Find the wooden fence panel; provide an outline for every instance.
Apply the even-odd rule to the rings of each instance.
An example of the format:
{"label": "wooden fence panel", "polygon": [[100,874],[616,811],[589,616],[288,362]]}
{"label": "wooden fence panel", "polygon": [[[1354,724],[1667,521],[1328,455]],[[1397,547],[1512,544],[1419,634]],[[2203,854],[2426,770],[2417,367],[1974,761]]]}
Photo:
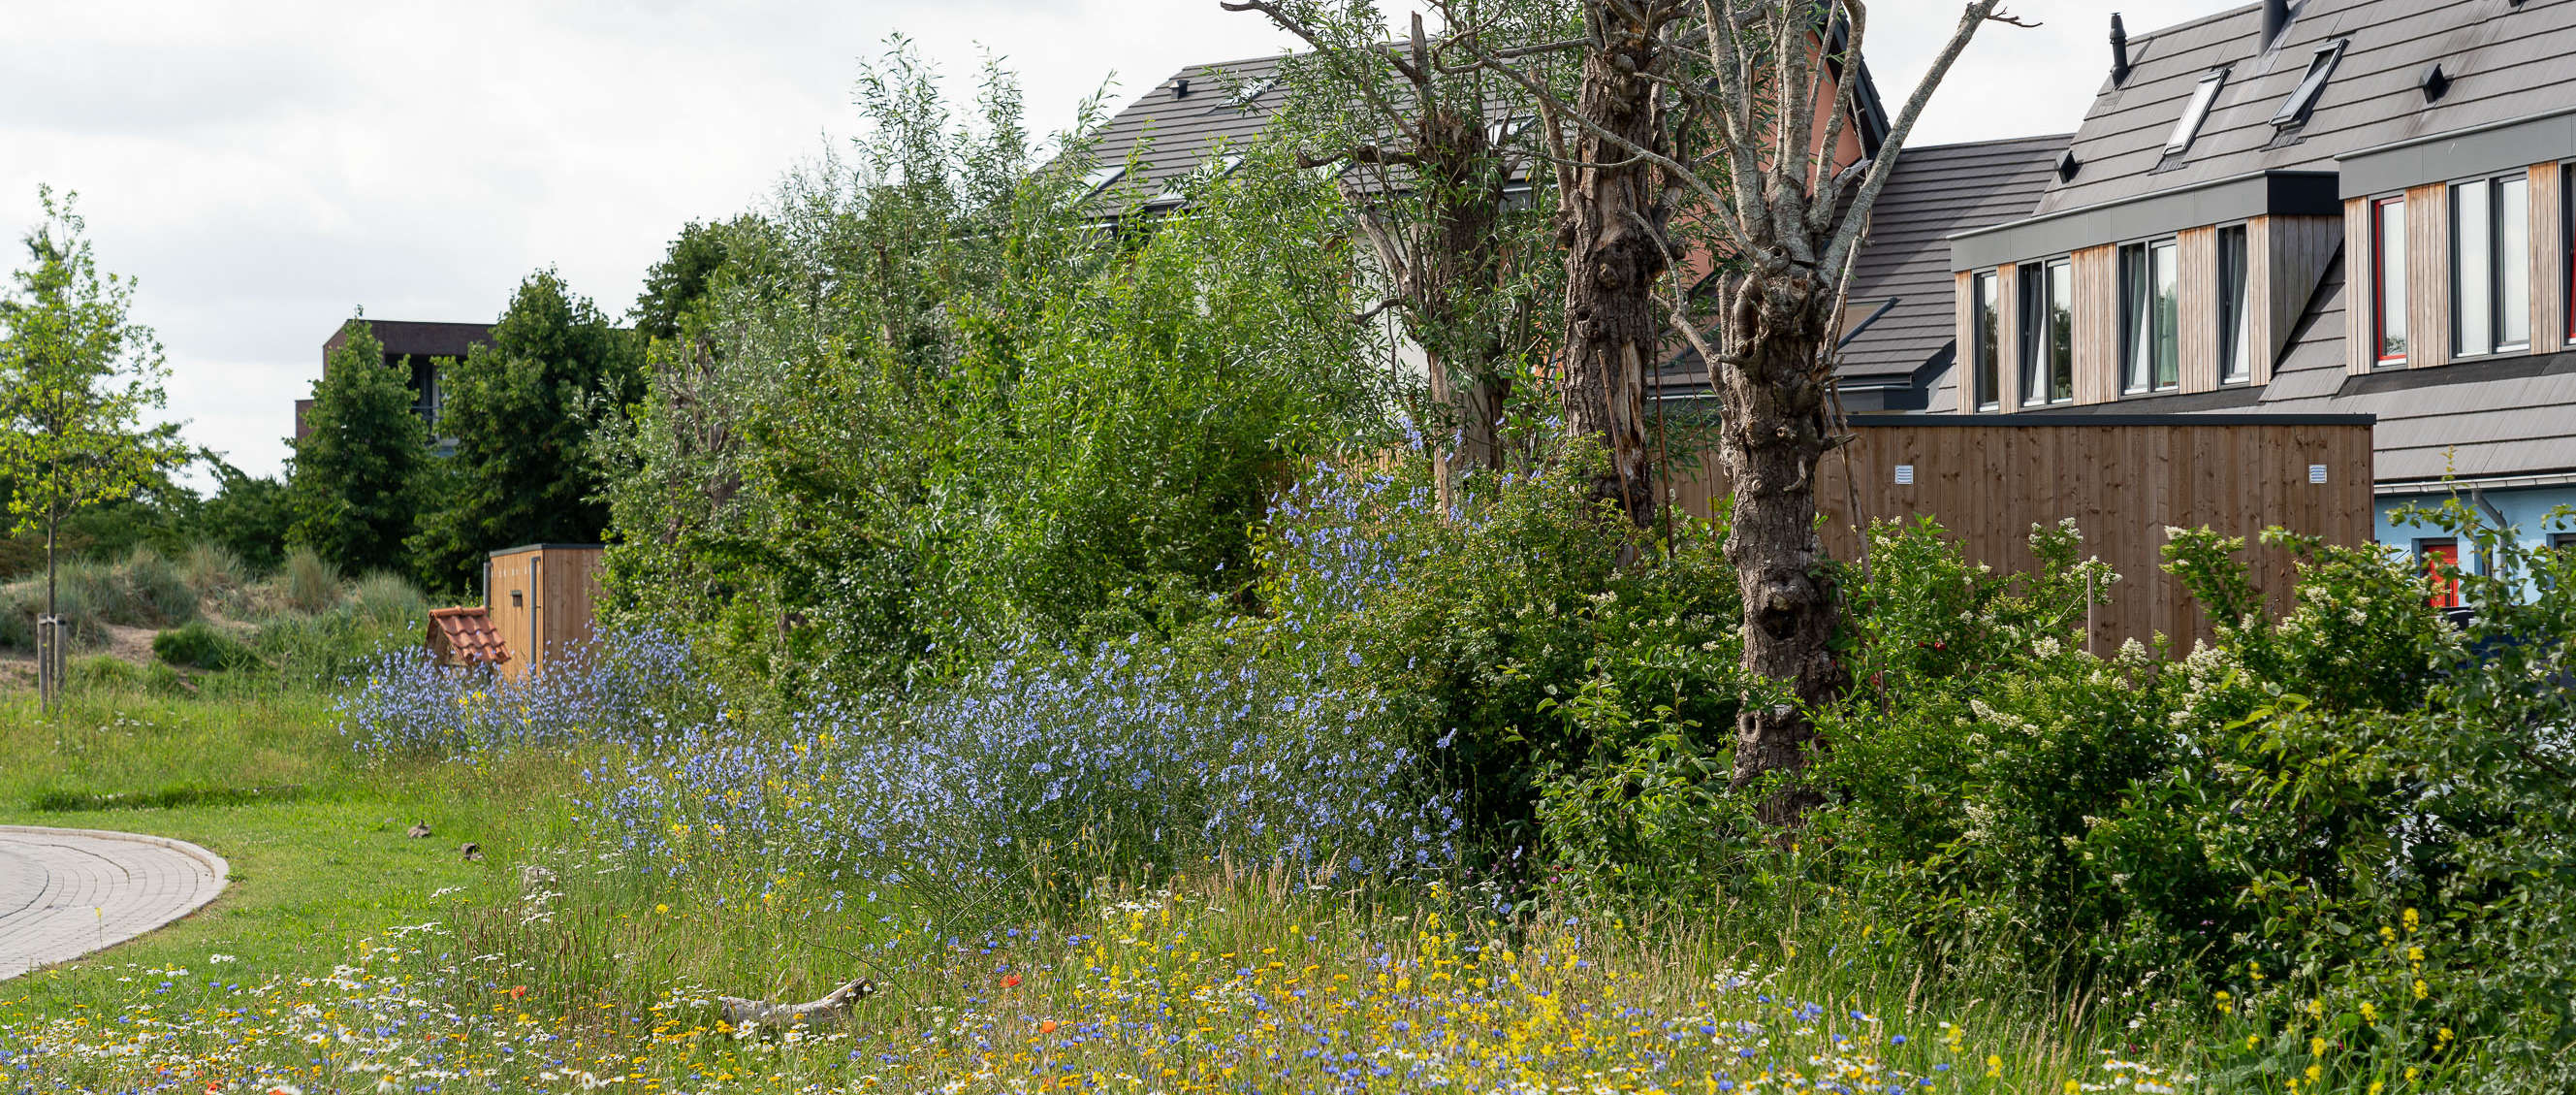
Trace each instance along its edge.
{"label": "wooden fence panel", "polygon": [[[2367,416],[2125,415],[1905,416],[1855,416],[1854,441],[1825,457],[1817,479],[1825,551],[1834,558],[1857,561],[1868,524],[1930,515],[1975,560],[2004,571],[2025,572],[2036,563],[2027,543],[2032,528],[2074,518],[2089,554],[2105,560],[2122,576],[2094,621],[2093,648],[2106,654],[2125,640],[2170,636],[2183,649],[2209,629],[2186,590],[2161,568],[2167,527],[2206,527],[2248,540],[2253,574],[2277,610],[2286,608],[2293,563],[2287,553],[2254,546],[2263,528],[2275,525],[2343,544],[2366,543],[2372,534],[2371,424]],[[1726,494],[1712,454],[1702,456],[1699,474],[1672,485],[1672,497],[1687,511],[1708,517]],[[2325,482],[2311,482],[2310,466],[2323,465]],[[1911,466],[1911,484],[1898,482],[1901,466]]]}

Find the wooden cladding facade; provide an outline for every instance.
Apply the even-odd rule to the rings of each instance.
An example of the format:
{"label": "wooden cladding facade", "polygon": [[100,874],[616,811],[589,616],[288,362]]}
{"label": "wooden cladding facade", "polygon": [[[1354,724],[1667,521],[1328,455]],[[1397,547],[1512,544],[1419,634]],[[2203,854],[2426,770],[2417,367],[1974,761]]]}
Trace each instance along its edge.
{"label": "wooden cladding facade", "polygon": [[[2016,416],[1862,416],[1853,418],[1855,441],[1824,457],[1817,483],[1828,554],[1842,560],[1859,560],[1862,526],[1929,515],[1962,545],[1970,558],[2002,571],[2025,572],[2035,564],[2027,541],[2033,527],[2072,518],[2085,536],[2087,553],[2104,558],[2122,577],[2094,617],[2093,649],[2106,654],[2124,640],[2173,635],[2187,649],[2191,637],[2207,635],[2207,622],[2160,561],[2167,527],[2208,527],[2252,542],[2262,529],[2276,525],[2345,545],[2372,540],[2372,426],[2362,416],[2020,415]],[[1727,492],[1714,457],[1701,460],[1698,477],[1675,484],[1674,498],[1686,511],[1707,517]],[[2251,546],[2258,584],[2283,604],[2293,572],[2287,553]],[[2315,466],[2323,466],[2324,483],[2311,481]]]}
{"label": "wooden cladding facade", "polygon": [[[2336,216],[2257,216],[2245,222],[2249,365],[2245,375],[2232,382],[2222,378],[2221,348],[2230,333],[2222,329],[2221,230],[2236,225],[2216,225],[2186,229],[2173,235],[2177,267],[2179,391],[2189,393],[2268,383],[2275,363],[2343,239]],[[2123,398],[2122,309],[2118,243],[2077,250],[2060,258],[2071,263],[2073,276],[2072,329],[2075,375],[2074,404],[2105,404]],[[2045,260],[1956,274],[1958,346],[1974,347],[1976,315],[1972,298],[1976,277],[1991,273],[1998,284],[1999,399],[1990,400],[1986,410],[2005,413],[2025,409],[2021,370],[2024,298],[2018,283],[2023,272],[2045,270]],[[2162,395],[2172,390],[2130,394]]]}
{"label": "wooden cladding facade", "polygon": [[[2452,335],[2451,182],[2414,186],[2402,191],[2407,252],[2403,278],[2406,292],[2407,350],[2403,368],[2430,368],[2449,364],[2453,358]],[[2527,350],[2507,350],[2507,354],[2546,354],[2566,349],[2567,240],[2564,199],[2565,172],[2557,162],[2526,167],[2530,344]],[[2400,194],[2345,199],[2343,232],[2347,286],[2347,371],[2358,375],[2379,367],[2376,354],[2379,260],[2373,249],[2374,204]]]}
{"label": "wooden cladding facade", "polygon": [[595,636],[595,613],[602,592],[603,550],[597,545],[547,545],[517,548],[493,553],[487,560],[485,578],[486,606],[490,621],[514,655],[501,668],[505,676],[517,678],[590,641]]}

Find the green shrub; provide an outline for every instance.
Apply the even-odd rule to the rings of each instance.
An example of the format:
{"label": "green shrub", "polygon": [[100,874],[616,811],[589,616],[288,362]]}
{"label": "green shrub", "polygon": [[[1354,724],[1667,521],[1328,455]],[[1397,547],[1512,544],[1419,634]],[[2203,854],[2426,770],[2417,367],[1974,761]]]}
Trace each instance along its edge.
{"label": "green shrub", "polygon": [[162,631],[154,637],[153,650],[159,660],[170,665],[213,671],[228,671],[252,668],[262,664],[256,652],[249,646],[202,620],[196,620],[176,629]]}
{"label": "green shrub", "polygon": [[296,611],[310,614],[324,612],[341,600],[341,577],[337,567],[309,548],[298,547],[289,552],[280,576],[286,603]]}
{"label": "green shrub", "polygon": [[1416,748],[1435,758],[1445,782],[1460,792],[1474,862],[1532,867],[1544,848],[1580,862],[1604,861],[1629,838],[1599,827],[1633,820],[1636,803],[1623,772],[1634,764],[1656,765],[1684,785],[1664,788],[1690,801],[1715,770],[1681,759],[1723,756],[1738,704],[1735,584],[1720,555],[1723,529],[1684,519],[1671,546],[1587,499],[1588,448],[1570,445],[1534,474],[1465,477],[1456,516],[1436,511],[1425,465],[1411,461],[1393,476],[1318,476],[1284,501],[1258,549],[1265,568],[1255,594],[1270,613],[1309,621],[1307,641],[1352,652],[1322,683],[1381,693]]}
{"label": "green shrub", "polygon": [[145,684],[142,670],[130,663],[106,653],[70,661],[67,666],[66,685],[70,690],[92,692],[138,691]]}

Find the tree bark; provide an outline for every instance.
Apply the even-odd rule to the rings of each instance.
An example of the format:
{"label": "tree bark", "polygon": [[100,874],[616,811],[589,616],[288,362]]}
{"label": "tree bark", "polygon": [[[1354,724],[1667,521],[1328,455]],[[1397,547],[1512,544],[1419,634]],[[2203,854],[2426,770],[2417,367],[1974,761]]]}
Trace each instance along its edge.
{"label": "tree bark", "polygon": [[[1671,208],[1658,168],[1637,158],[1626,147],[1586,127],[1572,147],[1577,162],[1560,202],[1559,242],[1566,250],[1564,397],[1568,430],[1601,438],[1611,462],[1594,484],[1594,496],[1614,502],[1640,528],[1652,524],[1656,506],[1643,399],[1645,371],[1661,352],[1665,327],[1654,290],[1670,263],[1665,232]],[[1612,4],[1595,14],[1596,26],[1611,36],[1608,48],[1585,51],[1576,111],[1584,118],[1637,147],[1662,148],[1662,101],[1654,82],[1642,74],[1658,70],[1656,27],[1620,26]]]}
{"label": "tree bark", "polygon": [[[1737,574],[1744,615],[1742,668],[1750,678],[1787,685],[1791,703],[1747,703],[1738,719],[1732,779],[1741,788],[1773,772],[1796,773],[1824,745],[1801,706],[1829,704],[1849,683],[1830,646],[1838,609],[1836,588],[1825,565],[1816,525],[1815,470],[1833,443],[1826,341],[1832,337],[1833,288],[1817,280],[1755,273],[1729,277],[1722,361],[1711,362],[1710,379],[1723,404],[1718,456],[1733,494],[1733,513],[1725,554]],[[1793,785],[1766,800],[1759,811],[1766,821],[1787,824],[1817,800],[1813,792]]]}

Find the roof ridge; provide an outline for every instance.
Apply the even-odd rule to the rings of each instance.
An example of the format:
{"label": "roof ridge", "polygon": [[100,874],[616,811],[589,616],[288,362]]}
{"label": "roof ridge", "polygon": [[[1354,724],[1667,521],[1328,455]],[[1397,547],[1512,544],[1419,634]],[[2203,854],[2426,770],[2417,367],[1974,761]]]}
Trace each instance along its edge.
{"label": "roof ridge", "polygon": [[2041,143],[2071,140],[2076,134],[2072,132],[1985,139],[1922,145],[1909,144],[1900,148],[1900,157],[1904,151],[1929,151],[2033,143]]}

